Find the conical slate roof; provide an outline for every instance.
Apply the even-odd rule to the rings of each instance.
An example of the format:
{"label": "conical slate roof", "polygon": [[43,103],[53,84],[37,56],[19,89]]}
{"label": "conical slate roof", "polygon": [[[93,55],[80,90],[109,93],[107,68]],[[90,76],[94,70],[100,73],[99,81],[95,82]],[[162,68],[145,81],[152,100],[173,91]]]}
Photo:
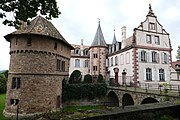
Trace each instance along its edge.
{"label": "conical slate roof", "polygon": [[115,34],[115,29],[114,31],[114,35],[112,44],[116,44],[117,42]]}
{"label": "conical slate roof", "polygon": [[107,47],[106,42],[105,42],[103,34],[101,29],[100,22],[99,20],[99,24],[94,38],[93,43],[92,41],[91,47],[94,46],[100,46]]}
{"label": "conical slate roof", "polygon": [[46,36],[54,38],[59,40],[63,42],[73,48],[63,37],[59,32],[54,26],[53,24],[44,18],[40,16],[37,16],[36,18],[31,21],[29,25],[23,25],[22,23],[23,28],[22,26],[21,29],[19,29],[16,31],[5,36],[6,40],[9,41],[10,41],[10,37],[14,35],[27,34],[33,34]]}

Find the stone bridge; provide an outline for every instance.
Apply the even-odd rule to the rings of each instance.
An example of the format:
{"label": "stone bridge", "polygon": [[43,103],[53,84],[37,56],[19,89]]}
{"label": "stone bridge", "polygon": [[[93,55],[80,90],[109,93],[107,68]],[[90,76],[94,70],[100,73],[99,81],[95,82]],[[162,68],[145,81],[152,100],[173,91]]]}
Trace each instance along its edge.
{"label": "stone bridge", "polygon": [[162,102],[167,101],[174,102],[178,100],[180,101],[180,96],[172,95],[159,94],[158,92],[151,93],[139,91],[135,91],[137,92],[131,90],[123,89],[120,87],[112,87],[108,86],[107,95],[107,101],[106,101],[108,105],[113,106],[123,106],[134,105],[145,104],[158,102]]}

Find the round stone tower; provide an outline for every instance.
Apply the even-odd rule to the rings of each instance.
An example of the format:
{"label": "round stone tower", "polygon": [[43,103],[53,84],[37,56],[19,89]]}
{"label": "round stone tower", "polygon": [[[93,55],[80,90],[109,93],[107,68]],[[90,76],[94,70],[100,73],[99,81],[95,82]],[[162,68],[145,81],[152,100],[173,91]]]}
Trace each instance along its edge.
{"label": "round stone tower", "polygon": [[22,24],[21,29],[14,32],[5,36],[5,38],[10,44],[10,61],[8,81],[7,86],[7,90],[6,103],[4,113],[7,116],[13,115],[17,114],[17,109],[19,114],[20,115],[24,116],[28,115],[32,115],[38,113],[46,112],[50,110],[55,110],[61,107],[62,87],[62,80],[68,76],[68,72],[70,56],[70,52],[73,47],[67,42],[53,25],[53,24],[42,17],[38,15],[35,19],[31,21],[29,25]]}
{"label": "round stone tower", "polygon": [[103,76],[105,80],[106,74],[106,64],[107,46],[105,41],[104,38],[101,28],[100,24],[100,20],[99,23],[94,39],[89,49],[90,53],[90,73],[93,77],[94,80],[96,80],[99,74],[103,75]]}

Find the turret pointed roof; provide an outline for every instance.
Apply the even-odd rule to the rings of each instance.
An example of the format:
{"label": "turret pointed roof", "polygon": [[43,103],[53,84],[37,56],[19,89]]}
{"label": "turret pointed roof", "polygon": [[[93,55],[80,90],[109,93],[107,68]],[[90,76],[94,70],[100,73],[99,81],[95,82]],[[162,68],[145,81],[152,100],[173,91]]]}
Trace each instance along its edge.
{"label": "turret pointed roof", "polygon": [[115,34],[115,28],[114,31],[114,35],[112,44],[116,44],[117,42]]}
{"label": "turret pointed roof", "polygon": [[99,20],[99,24],[94,38],[93,43],[92,41],[91,47],[94,46],[100,46],[107,47],[106,42],[105,42],[103,34],[101,29],[100,22]]}
{"label": "turret pointed roof", "polygon": [[19,27],[22,29],[19,29],[16,31],[5,36],[6,40],[9,41],[10,41],[10,37],[16,35],[28,34],[41,35],[57,39],[63,42],[69,46],[73,48],[63,37],[60,33],[51,22],[40,16],[37,16],[36,18],[31,21],[30,22],[30,23],[25,25],[25,23],[22,24],[23,27]]}

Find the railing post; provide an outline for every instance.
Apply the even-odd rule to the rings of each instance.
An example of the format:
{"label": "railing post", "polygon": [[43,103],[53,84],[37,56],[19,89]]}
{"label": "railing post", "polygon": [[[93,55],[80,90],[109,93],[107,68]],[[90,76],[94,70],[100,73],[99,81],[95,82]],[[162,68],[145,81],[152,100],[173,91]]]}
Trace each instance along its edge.
{"label": "railing post", "polygon": [[178,91],[180,97],[180,86],[178,84]]}
{"label": "railing post", "polygon": [[148,92],[146,83],[145,82],[145,86],[146,94]]}

